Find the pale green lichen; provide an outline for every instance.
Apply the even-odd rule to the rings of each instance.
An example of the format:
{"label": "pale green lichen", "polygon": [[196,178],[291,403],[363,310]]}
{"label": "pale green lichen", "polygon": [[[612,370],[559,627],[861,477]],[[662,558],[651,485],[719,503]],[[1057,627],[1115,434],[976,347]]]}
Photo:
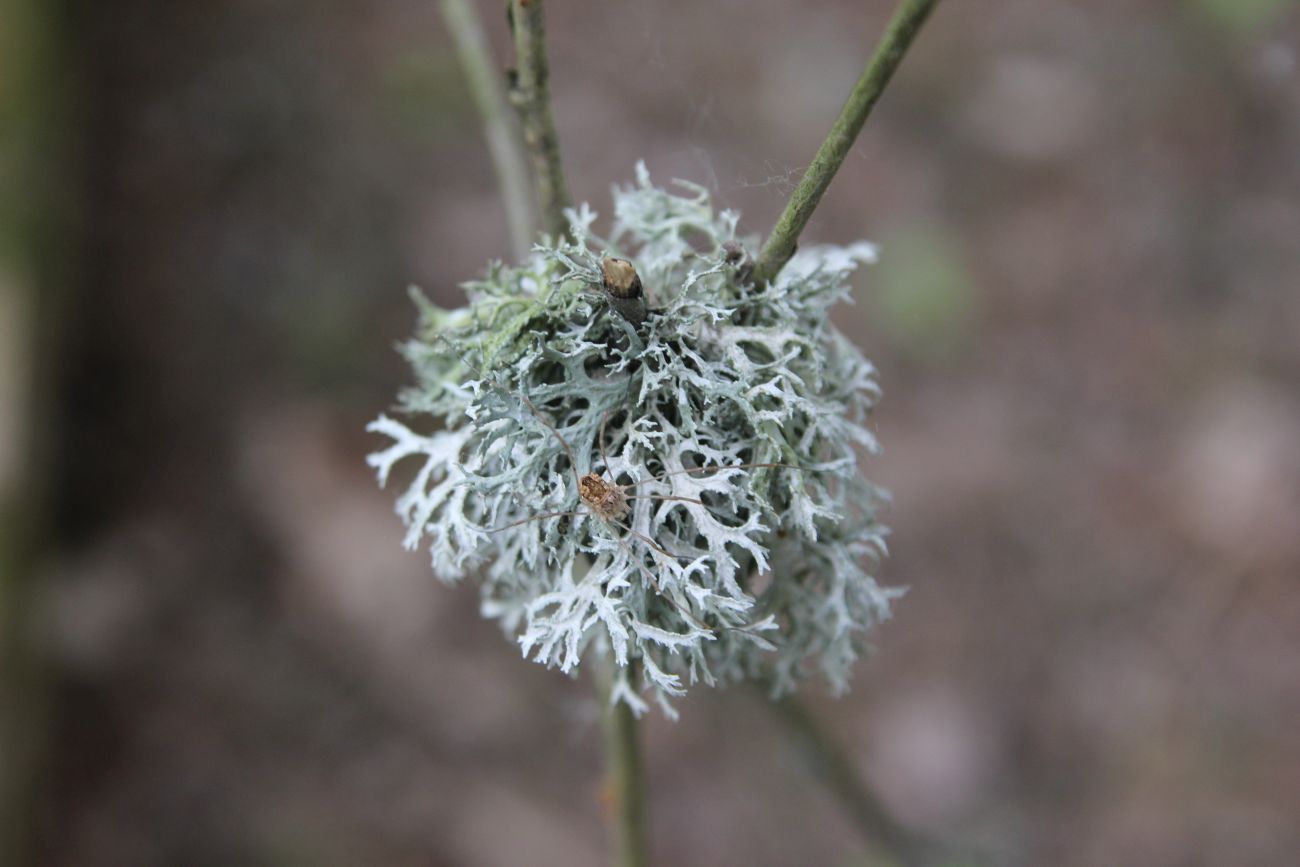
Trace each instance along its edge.
{"label": "pale green lichen", "polygon": [[[518,268],[493,264],[483,279],[466,284],[470,306],[443,311],[416,294],[421,320],[417,336],[402,347],[418,381],[399,398],[410,424],[382,416],[368,428],[392,438],[392,445],[368,458],[384,483],[396,462],[417,457],[418,471],[397,503],[410,549],[427,541],[436,574],[450,581],[472,573],[482,580],[482,611],[516,636],[525,656],[572,673],[589,649],[612,653],[620,672],[613,695],[641,712],[646,690],[663,702],[692,684],[761,679],[781,694],[817,668],[841,691],[872,624],[886,617],[899,590],[880,588],[869,571],[886,549],[876,512],[885,495],[859,475],[858,453],[878,450],[866,418],[878,394],[873,367],[827,319],[828,308],[847,296],[849,272],[875,257],[871,245],[805,248],[761,291],[744,283],[744,266],[723,247],[735,239],[736,214],[714,212],[706,191],[690,184],[682,197],[653,186],[641,165],[636,186],[614,190],[614,227],[608,240],[592,234],[595,215],[586,205],[569,215],[576,241],[540,244]],[[649,294],[651,315],[638,330],[612,311],[600,292],[600,258],[606,254],[632,259]],[[603,521],[580,503],[576,477],[589,471],[632,488],[626,522]]]}

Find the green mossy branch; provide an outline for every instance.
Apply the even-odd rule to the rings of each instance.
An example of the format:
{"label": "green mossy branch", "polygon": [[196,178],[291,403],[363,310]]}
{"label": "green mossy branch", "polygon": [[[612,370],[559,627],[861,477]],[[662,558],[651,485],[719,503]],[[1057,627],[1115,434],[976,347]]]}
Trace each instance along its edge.
{"label": "green mossy branch", "polygon": [[799,237],[854,143],[866,120],[920,29],[939,0],[904,0],[896,12],[869,63],[853,89],[840,114],[793,194],[760,255],[754,273],[755,282],[761,286],[770,282],[794,254]]}
{"label": "green mossy branch", "polygon": [[611,863],[617,867],[642,867],[649,863],[645,801],[645,787],[643,764],[638,733],[638,722],[630,704],[613,699],[612,688],[614,680],[613,659],[606,660],[606,670],[598,677],[605,745],[606,777],[604,793],[611,838]]}

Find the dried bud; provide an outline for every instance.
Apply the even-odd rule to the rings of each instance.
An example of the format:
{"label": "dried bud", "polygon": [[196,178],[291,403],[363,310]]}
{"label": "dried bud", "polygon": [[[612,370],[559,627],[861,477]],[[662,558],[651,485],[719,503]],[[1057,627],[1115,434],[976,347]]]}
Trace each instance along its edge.
{"label": "dried bud", "polygon": [[635,327],[639,327],[645,320],[647,311],[641,279],[630,261],[622,258],[605,257],[601,263],[602,287],[606,293],[612,307]]}
{"label": "dried bud", "polygon": [[642,286],[640,278],[631,262],[625,259],[607,257],[602,260],[601,267],[603,288],[612,295],[622,299],[637,298],[642,296]]}

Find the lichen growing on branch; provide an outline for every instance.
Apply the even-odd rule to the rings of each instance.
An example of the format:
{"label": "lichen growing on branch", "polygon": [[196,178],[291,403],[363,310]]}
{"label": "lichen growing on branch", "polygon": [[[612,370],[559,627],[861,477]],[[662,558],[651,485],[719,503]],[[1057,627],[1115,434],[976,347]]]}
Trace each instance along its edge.
{"label": "lichen growing on branch", "polygon": [[[648,693],[672,713],[668,700],[691,686],[760,679],[781,694],[818,669],[840,691],[873,623],[886,618],[899,590],[879,587],[870,571],[886,550],[877,512],[885,494],[860,476],[858,455],[878,450],[866,419],[879,393],[872,364],[828,321],[828,309],[849,294],[848,275],[876,254],[870,245],[806,247],[764,288],[747,283],[748,266],[735,247],[737,214],[714,211],[706,190],[680,181],[684,196],[655,187],[640,165],[635,186],[614,189],[614,224],[607,239],[592,232],[597,215],[586,206],[568,212],[573,239],[540,243],[519,267],[492,264],[483,278],[466,284],[470,305],[443,311],[417,294],[419,333],[401,347],[417,378],[398,400],[406,422],[382,416],[368,427],[392,441],[368,459],[384,484],[396,464],[406,461],[414,473],[397,502],[409,549],[428,544],[435,572],[446,581],[473,575],[481,582],[483,614],[497,619],[529,658],[573,673],[588,652],[611,653],[619,669],[612,695],[641,713]],[[639,323],[622,317],[602,291],[602,260],[610,255],[629,259],[643,284],[650,313]],[[578,481],[589,472],[617,488],[625,510],[599,511],[582,500]]]}

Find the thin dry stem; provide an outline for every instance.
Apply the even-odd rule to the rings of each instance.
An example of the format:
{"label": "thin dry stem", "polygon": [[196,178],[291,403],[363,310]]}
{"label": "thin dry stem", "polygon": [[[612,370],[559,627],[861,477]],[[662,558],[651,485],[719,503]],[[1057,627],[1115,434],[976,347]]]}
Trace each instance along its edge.
{"label": "thin dry stem", "polygon": [[938,0],[902,0],[868,64],[852,91],[840,114],[793,194],[760,255],[754,271],[754,281],[761,286],[770,282],[793,255],[800,235],[854,143],[866,119],[886,87],[910,45]]}
{"label": "thin dry stem", "polygon": [[[598,693],[602,708],[606,761],[605,803],[611,835],[611,863],[617,867],[644,867],[649,863],[644,792],[645,786],[638,732],[638,723],[629,705],[624,702],[612,702],[610,694],[616,664],[610,658],[599,680]],[[635,667],[629,664],[628,677],[635,677]]]}
{"label": "thin dry stem", "polygon": [[530,156],[544,230],[554,238],[569,237],[569,227],[563,211],[572,204],[565,180],[551,104],[548,63],[546,54],[543,0],[511,0],[509,7],[517,65],[511,76],[510,98],[519,115],[525,144]]}

